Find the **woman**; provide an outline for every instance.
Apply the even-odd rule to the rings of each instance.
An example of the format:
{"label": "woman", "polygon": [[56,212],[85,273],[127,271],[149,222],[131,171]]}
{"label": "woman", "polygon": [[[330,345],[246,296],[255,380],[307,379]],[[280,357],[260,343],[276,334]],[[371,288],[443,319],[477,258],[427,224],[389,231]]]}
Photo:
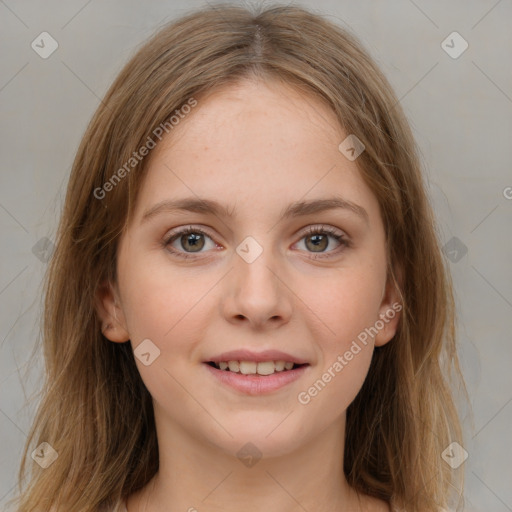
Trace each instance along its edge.
{"label": "woman", "polygon": [[187,510],[249,510],[438,511],[461,493],[461,468],[454,470],[440,458],[452,441],[463,441],[447,378],[451,368],[458,376],[451,285],[443,263],[412,134],[388,82],[354,36],[299,7],[273,7],[254,14],[243,8],[227,5],[203,9],[169,24],[139,50],[117,77],[88,127],[75,160],[47,282],[44,327],[47,386],[25,452],[38,446],[45,464],[34,467],[29,487],[20,494],[18,510],[134,511]]}

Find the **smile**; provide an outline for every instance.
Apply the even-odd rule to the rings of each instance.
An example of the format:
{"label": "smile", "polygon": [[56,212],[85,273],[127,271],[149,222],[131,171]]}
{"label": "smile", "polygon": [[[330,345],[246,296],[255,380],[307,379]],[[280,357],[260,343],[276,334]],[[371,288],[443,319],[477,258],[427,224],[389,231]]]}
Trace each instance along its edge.
{"label": "smile", "polygon": [[210,362],[202,364],[215,379],[223,385],[249,395],[257,395],[270,393],[285,387],[300,378],[309,368],[309,364],[296,364],[291,362],[279,361],[266,361],[257,363],[253,361],[229,361],[225,362]]}

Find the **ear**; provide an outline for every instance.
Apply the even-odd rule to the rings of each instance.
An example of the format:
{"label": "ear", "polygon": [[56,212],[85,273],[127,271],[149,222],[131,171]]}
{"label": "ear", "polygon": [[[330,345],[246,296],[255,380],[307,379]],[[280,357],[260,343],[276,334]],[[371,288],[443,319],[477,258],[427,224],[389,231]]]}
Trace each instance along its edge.
{"label": "ear", "polygon": [[396,267],[393,272],[388,272],[387,280],[381,304],[379,310],[379,325],[383,327],[379,329],[374,339],[374,343],[376,347],[386,345],[396,334],[403,307],[401,294],[399,290],[402,286],[403,280],[402,268]]}
{"label": "ear", "polygon": [[109,281],[104,281],[98,288],[96,295],[96,309],[102,325],[101,329],[104,336],[111,341],[120,343],[128,341],[130,337],[127,330],[125,317],[121,307],[117,290]]}

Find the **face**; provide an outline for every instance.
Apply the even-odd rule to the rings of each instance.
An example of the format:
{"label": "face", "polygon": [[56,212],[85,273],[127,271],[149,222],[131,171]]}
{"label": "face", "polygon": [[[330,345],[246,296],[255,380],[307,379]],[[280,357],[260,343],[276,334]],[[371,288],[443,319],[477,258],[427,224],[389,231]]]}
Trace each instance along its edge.
{"label": "face", "polygon": [[[398,320],[397,294],[386,278],[386,240],[378,202],[361,177],[355,161],[349,161],[337,147],[347,137],[331,111],[319,101],[276,82],[267,83],[247,81],[198,100],[198,105],[153,151],[146,179],[140,191],[133,220],[121,239],[118,251],[117,282],[102,298],[102,319],[112,327],[105,334],[116,343],[130,340],[135,351],[144,339],[147,365],[135,357],[140,374],[154,401],[155,415],[168,424],[232,455],[249,440],[264,453],[285,454],[303,445],[334,424],[344,425],[345,412],[364,382],[375,345],[383,345],[394,336]],[[208,362],[226,359],[245,359],[244,372],[258,367],[249,361],[265,351],[281,351],[288,355],[266,354],[263,359],[308,363],[284,376],[287,370],[266,376],[236,374],[213,368]],[[222,356],[226,351],[247,350],[247,356]],[[190,209],[173,207],[168,203],[187,200]],[[260,365],[263,372],[275,366]]]}

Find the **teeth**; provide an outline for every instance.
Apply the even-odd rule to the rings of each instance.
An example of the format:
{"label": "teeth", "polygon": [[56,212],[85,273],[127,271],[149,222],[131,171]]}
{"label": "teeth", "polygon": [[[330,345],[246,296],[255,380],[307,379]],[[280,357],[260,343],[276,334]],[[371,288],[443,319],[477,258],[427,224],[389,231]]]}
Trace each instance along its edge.
{"label": "teeth", "polygon": [[257,373],[257,363],[255,362],[250,362],[240,361],[239,365],[240,373],[245,374],[253,374]]}
{"label": "teeth", "polygon": [[257,373],[260,375],[270,375],[274,373],[275,371],[275,365],[273,361],[268,361],[270,362],[259,362],[257,365]]}
{"label": "teeth", "polygon": [[228,370],[232,372],[239,373],[246,375],[252,375],[256,374],[265,376],[270,375],[276,372],[280,372],[286,370],[290,370],[294,367],[294,362],[287,362],[281,360],[277,361],[272,361],[258,362],[258,363],[251,361],[231,361],[214,363],[216,367],[222,370]]}
{"label": "teeth", "polygon": [[240,371],[239,370],[239,362],[237,361],[229,361],[228,363],[229,371],[236,372]]}
{"label": "teeth", "polygon": [[275,370],[278,371],[283,371],[285,367],[286,364],[285,361],[276,361],[274,362],[275,366]]}

